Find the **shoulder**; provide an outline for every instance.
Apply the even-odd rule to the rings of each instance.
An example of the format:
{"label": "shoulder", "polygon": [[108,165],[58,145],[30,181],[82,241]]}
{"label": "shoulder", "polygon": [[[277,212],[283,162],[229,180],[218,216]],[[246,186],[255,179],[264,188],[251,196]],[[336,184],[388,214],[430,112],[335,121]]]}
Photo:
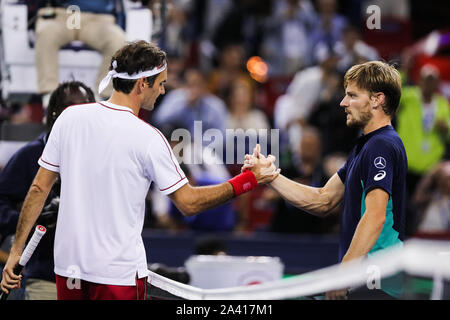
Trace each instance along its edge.
{"label": "shoulder", "polygon": [[187,93],[186,89],[182,88],[180,88],[171,91],[165,95],[163,99],[162,100],[161,105],[172,104],[174,103],[185,102],[187,97]]}
{"label": "shoulder", "polygon": [[449,103],[445,96],[444,96],[441,94],[437,94],[436,96],[436,100],[439,108],[447,109],[445,110],[448,111]]}
{"label": "shoulder", "polygon": [[39,152],[44,149],[45,145],[44,140],[42,135],[42,139],[41,137],[35,140],[28,143],[22,148],[17,151],[21,153],[28,154],[34,152]]}
{"label": "shoulder", "polygon": [[401,139],[394,129],[393,129],[378,135],[377,135],[372,138],[367,142],[367,146],[366,151],[369,154],[380,154],[382,153],[388,155],[395,156],[400,153],[403,153],[404,147]]}
{"label": "shoulder", "polygon": [[269,126],[268,124],[268,120],[266,114],[262,111],[258,109],[252,109],[250,113],[250,117],[254,120],[261,122],[260,125],[267,127]]}
{"label": "shoulder", "polygon": [[217,110],[221,111],[225,111],[226,110],[226,106],[223,100],[216,96],[212,94],[209,94],[204,97],[204,101],[209,105]]}
{"label": "shoulder", "polygon": [[141,142],[145,142],[152,146],[167,146],[169,145],[167,140],[160,130],[143,120],[137,117],[135,117],[135,129],[140,131],[139,135],[146,138],[141,140],[143,141]]}
{"label": "shoulder", "polygon": [[72,105],[68,106],[64,109],[63,113],[67,113],[80,112],[88,110],[92,110],[92,108],[96,108],[100,107],[100,103],[98,102],[94,102],[92,103],[87,103]]}
{"label": "shoulder", "polygon": [[419,98],[419,89],[415,86],[406,86],[402,88],[401,97],[403,99]]}
{"label": "shoulder", "polygon": [[[7,167],[21,166],[26,163],[37,161],[37,160],[42,153],[44,149],[45,145],[43,139],[39,138],[35,140],[28,143],[22,147],[13,154],[9,160],[7,165],[4,169],[6,172]],[[23,169],[27,167],[26,166],[21,168]]]}
{"label": "shoulder", "polygon": [[60,122],[64,119],[83,113],[87,111],[92,111],[96,108],[98,109],[100,105],[99,103],[84,103],[86,104],[71,105],[65,108],[56,121],[60,120]]}

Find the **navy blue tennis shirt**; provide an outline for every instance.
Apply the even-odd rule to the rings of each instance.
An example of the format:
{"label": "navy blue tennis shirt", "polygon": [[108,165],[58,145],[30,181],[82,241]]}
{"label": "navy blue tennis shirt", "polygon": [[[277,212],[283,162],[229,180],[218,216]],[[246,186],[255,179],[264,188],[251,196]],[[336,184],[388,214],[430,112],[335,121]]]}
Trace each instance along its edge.
{"label": "navy blue tennis shirt", "polygon": [[359,221],[366,211],[365,198],[370,191],[376,188],[381,188],[389,194],[389,199],[386,211],[386,218],[383,229],[376,243],[369,253],[369,255],[374,252],[394,245],[403,243],[405,232],[406,184],[407,158],[403,143],[394,129],[390,124],[358,138],[356,145],[350,154],[344,166],[337,172],[341,180],[345,185],[344,206],[340,235],[339,258],[341,262],[349,247]]}

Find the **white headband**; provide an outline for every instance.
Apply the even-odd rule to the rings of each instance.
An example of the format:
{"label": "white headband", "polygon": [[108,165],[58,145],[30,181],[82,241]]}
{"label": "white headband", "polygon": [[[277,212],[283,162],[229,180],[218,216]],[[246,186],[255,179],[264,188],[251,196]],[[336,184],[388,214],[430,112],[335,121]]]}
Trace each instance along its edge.
{"label": "white headband", "polygon": [[100,82],[98,90],[100,94],[106,87],[107,87],[112,78],[116,78],[133,80],[142,78],[143,77],[149,77],[158,74],[163,71],[167,68],[167,63],[165,62],[163,66],[158,66],[150,70],[134,73],[130,75],[126,72],[118,73],[114,70],[117,68],[117,63],[115,59],[112,64],[113,68],[114,69],[110,70],[103,80]]}

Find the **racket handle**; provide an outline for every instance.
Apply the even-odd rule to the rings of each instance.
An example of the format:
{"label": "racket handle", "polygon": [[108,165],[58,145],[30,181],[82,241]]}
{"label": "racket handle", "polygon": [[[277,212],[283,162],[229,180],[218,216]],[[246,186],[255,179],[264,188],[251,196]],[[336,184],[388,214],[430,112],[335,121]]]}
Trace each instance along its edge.
{"label": "racket handle", "polygon": [[[30,240],[26,246],[22,254],[19,262],[15,267],[13,270],[14,275],[20,275],[24,267],[30,258],[39,242],[46,231],[46,227],[39,225],[37,226],[36,226],[35,230]],[[6,294],[6,293],[2,291],[0,295],[0,300],[6,300],[9,294]]]}
{"label": "racket handle", "polygon": [[[23,269],[23,266],[19,264],[13,269],[14,274],[19,276]],[[0,300],[6,300],[8,297],[10,295],[2,291],[0,295]],[[11,293],[11,290],[10,291]]]}

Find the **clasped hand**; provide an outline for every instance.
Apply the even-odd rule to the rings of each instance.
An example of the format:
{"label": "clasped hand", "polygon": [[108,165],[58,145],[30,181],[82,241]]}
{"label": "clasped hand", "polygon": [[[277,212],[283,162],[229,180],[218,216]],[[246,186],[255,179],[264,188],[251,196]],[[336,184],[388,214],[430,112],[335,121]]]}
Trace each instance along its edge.
{"label": "clasped hand", "polygon": [[275,163],[276,158],[272,154],[266,157],[260,153],[260,146],[261,145],[257,144],[253,151],[253,155],[245,155],[245,159],[244,164],[241,169],[241,173],[247,170],[251,170],[255,176],[258,183],[269,183],[273,181],[279,174],[281,170],[276,168]]}

